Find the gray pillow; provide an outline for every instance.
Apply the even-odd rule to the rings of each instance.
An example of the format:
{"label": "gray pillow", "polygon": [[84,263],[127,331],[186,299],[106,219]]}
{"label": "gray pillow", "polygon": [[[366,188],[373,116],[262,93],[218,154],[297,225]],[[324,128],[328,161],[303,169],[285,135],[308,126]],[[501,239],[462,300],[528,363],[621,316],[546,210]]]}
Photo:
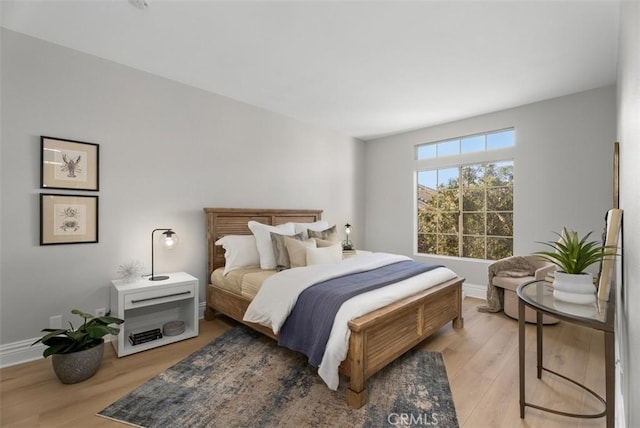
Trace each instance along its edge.
{"label": "gray pillow", "polygon": [[287,248],[286,249],[284,238],[286,237],[301,241],[303,240],[303,232],[295,235],[283,235],[272,232],[270,232],[271,239],[276,263],[276,270],[280,271],[290,268],[290,260]]}
{"label": "gray pillow", "polygon": [[340,238],[337,232],[336,225],[334,225],[327,229],[320,231],[315,231],[308,228],[308,236],[311,238],[318,238],[324,240],[330,241],[335,243],[340,242]]}

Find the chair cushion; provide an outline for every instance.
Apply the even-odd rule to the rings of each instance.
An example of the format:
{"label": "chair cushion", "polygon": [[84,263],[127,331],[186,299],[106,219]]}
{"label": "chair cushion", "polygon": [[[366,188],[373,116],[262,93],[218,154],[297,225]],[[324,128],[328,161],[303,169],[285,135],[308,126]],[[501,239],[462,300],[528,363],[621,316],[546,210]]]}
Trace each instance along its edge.
{"label": "chair cushion", "polygon": [[494,286],[510,290],[515,291],[519,285],[523,284],[530,281],[532,281],[536,278],[533,276],[519,277],[519,278],[495,276],[492,281]]}

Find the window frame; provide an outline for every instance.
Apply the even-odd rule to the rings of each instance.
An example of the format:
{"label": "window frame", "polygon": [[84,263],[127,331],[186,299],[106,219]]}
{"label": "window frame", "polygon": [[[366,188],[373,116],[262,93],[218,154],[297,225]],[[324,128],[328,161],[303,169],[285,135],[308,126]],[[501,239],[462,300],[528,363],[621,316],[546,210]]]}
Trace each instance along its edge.
{"label": "window frame", "polygon": [[[511,239],[515,241],[515,209],[516,203],[515,188],[517,164],[515,155],[517,144],[517,133],[515,127],[507,127],[482,133],[473,133],[464,136],[440,139],[429,143],[422,143],[414,145],[415,167],[413,173],[413,201],[414,206],[413,215],[414,222],[413,233],[413,255],[430,257],[477,261],[493,261],[489,259],[474,258],[461,256],[463,248],[463,241],[464,233],[458,233],[458,243],[459,255],[455,256],[418,252],[419,237],[418,226],[418,177],[420,172],[424,171],[451,168],[458,168],[470,165],[475,165],[491,163],[512,162],[513,172],[513,184],[512,189],[513,195],[512,220],[513,234]],[[458,140],[465,138],[502,132],[513,129],[513,145],[506,147],[473,152],[463,153],[438,157],[418,159],[418,147],[445,141]],[[458,198],[459,220],[459,230],[463,230],[462,226],[463,218],[463,198],[460,194]],[[484,239],[491,236],[487,234],[485,229]],[[485,204],[484,212],[487,212]],[[459,189],[464,188],[461,184]],[[485,224],[487,219],[485,214]]]}

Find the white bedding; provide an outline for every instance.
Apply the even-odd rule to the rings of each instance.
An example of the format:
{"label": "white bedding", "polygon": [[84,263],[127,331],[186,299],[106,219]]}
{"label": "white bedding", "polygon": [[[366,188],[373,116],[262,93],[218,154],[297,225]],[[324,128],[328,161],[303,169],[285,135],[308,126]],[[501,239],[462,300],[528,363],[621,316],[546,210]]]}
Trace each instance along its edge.
{"label": "white bedding", "polygon": [[[259,323],[272,329],[277,334],[294,306],[300,293],[313,284],[347,274],[365,271],[401,261],[411,259],[404,256],[381,253],[374,253],[351,258],[337,264],[314,265],[286,270],[267,278],[244,314],[244,321]],[[438,268],[422,274],[354,297],[345,302],[337,313],[327,345],[318,373],[330,389],[336,390],[339,382],[338,367],[347,356],[350,333],[348,326],[349,321],[374,310],[453,278],[457,275],[447,268]]]}

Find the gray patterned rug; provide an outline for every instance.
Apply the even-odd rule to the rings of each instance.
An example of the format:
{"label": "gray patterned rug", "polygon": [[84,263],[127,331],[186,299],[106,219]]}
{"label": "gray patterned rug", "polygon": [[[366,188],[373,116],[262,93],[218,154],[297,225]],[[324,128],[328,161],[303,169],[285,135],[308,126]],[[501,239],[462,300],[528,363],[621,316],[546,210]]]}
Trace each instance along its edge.
{"label": "gray patterned rug", "polygon": [[458,422],[443,360],[440,353],[411,350],[368,380],[369,402],[363,407],[356,410],[349,408],[346,402],[347,379],[342,379],[338,391],[329,390],[303,355],[278,346],[276,342],[243,326],[234,328],[100,412],[98,415],[132,425],[147,427],[278,427],[333,426],[340,427],[423,426],[458,427]]}

